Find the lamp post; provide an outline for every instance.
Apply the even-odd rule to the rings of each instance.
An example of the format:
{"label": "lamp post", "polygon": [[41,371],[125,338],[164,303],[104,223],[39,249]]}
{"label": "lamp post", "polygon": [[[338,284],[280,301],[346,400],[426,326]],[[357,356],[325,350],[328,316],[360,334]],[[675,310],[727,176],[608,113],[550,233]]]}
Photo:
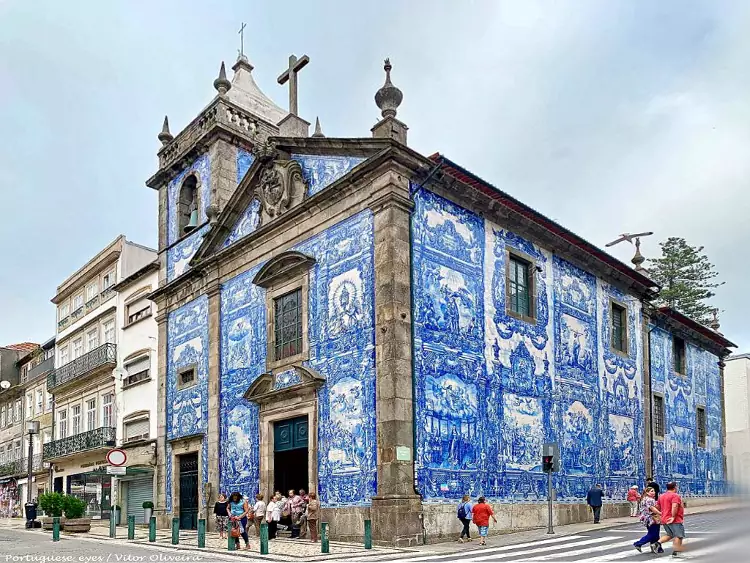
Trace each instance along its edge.
{"label": "lamp post", "polygon": [[27,473],[27,498],[25,508],[27,522],[26,523],[26,528],[34,528],[38,526],[36,519],[36,503],[32,503],[33,460],[34,446],[33,440],[35,435],[39,434],[40,425],[39,421],[30,421],[27,423],[28,445]]}

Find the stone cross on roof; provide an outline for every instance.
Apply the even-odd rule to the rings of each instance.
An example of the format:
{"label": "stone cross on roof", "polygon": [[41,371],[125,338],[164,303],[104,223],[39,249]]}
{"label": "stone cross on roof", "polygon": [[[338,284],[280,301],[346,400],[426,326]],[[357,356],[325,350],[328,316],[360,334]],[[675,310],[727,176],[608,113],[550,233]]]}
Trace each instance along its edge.
{"label": "stone cross on roof", "polygon": [[299,59],[294,55],[290,55],[289,60],[289,68],[280,75],[277,80],[279,84],[284,85],[288,80],[289,84],[289,113],[293,115],[298,115],[297,77],[297,73],[310,62],[308,56],[304,55]]}
{"label": "stone cross on roof", "polygon": [[242,22],[240,30],[238,32],[241,38],[241,43],[240,54],[239,52],[240,58],[244,56],[244,30],[246,26],[245,22]]}

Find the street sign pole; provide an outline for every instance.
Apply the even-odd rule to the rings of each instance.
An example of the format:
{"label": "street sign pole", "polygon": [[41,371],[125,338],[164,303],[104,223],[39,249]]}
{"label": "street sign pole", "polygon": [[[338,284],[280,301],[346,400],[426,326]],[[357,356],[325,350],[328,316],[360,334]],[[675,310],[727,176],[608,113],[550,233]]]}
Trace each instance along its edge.
{"label": "street sign pole", "polygon": [[549,471],[547,475],[548,477],[548,529],[547,534],[554,534],[553,523],[553,516],[552,499],[553,495],[552,482],[552,471]]}

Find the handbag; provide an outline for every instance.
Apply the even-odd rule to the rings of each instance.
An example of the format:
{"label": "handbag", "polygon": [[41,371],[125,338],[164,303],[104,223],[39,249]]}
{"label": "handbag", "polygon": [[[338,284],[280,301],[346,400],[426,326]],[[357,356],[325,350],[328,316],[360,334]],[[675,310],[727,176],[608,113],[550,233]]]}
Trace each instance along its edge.
{"label": "handbag", "polygon": [[233,521],[232,526],[230,533],[231,537],[234,538],[239,538],[241,535],[240,526],[238,522],[237,521]]}

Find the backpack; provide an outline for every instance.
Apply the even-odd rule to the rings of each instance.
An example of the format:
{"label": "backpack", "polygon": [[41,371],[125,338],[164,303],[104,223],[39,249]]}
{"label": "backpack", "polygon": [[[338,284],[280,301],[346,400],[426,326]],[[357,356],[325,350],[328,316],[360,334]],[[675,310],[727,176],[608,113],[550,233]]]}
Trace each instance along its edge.
{"label": "backpack", "polygon": [[465,519],[467,515],[466,506],[466,504],[462,502],[458,507],[457,516],[458,519]]}

